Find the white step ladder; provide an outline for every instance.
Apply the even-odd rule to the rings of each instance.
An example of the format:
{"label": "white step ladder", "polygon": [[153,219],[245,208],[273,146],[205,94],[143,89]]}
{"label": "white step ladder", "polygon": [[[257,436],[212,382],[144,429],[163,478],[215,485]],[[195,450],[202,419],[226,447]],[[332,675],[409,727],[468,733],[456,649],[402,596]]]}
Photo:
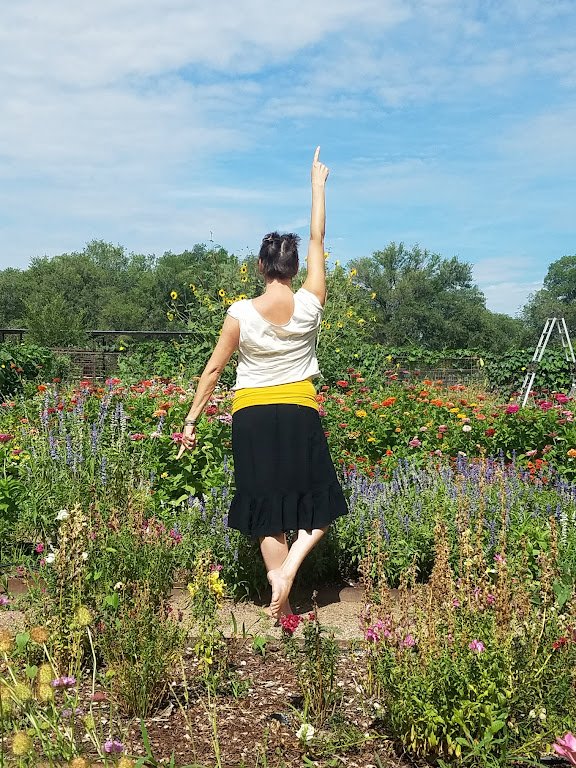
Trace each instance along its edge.
{"label": "white step ladder", "polygon": [[569,397],[576,395],[576,359],[573,347],[564,317],[553,317],[547,319],[543,330],[531,362],[527,368],[526,372],[519,396],[521,400],[521,405],[525,406],[531,391],[539,364],[543,356],[555,326],[557,326],[566,360],[570,364],[571,374],[571,388],[568,394]]}

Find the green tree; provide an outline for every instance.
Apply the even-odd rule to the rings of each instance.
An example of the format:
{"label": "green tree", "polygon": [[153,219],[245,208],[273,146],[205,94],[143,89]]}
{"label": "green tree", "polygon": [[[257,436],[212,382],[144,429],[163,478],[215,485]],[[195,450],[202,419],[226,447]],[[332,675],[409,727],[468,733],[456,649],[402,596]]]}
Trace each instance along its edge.
{"label": "green tree", "polygon": [[385,344],[397,346],[417,345],[433,349],[464,347],[470,346],[470,339],[480,325],[485,310],[485,299],[481,291],[473,284],[471,266],[455,258],[447,259],[416,246],[409,250],[402,244],[391,243],[384,250],[374,252],[371,257],[352,262],[359,281],[375,298],[377,322],[377,340]]}
{"label": "green tree", "polygon": [[564,317],[571,335],[576,335],[576,255],[567,255],[550,264],[543,284],[543,288],[531,295],[522,312],[523,318],[532,333],[534,344],[548,317]]}

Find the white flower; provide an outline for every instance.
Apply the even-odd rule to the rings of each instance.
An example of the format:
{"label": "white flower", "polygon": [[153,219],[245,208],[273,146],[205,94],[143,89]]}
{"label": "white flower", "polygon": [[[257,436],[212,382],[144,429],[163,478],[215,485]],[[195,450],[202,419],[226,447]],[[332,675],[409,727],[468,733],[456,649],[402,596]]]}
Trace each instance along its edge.
{"label": "white flower", "polygon": [[59,510],[56,516],[56,520],[59,521],[63,521],[69,518],[69,513],[66,509],[62,509],[60,510]]}
{"label": "white flower", "polygon": [[45,559],[46,564],[51,564],[55,561],[56,557],[56,553],[55,552],[51,552],[49,553],[48,553]]}
{"label": "white flower", "polygon": [[309,741],[313,738],[315,731],[314,727],[311,724],[303,723],[300,727],[296,733],[297,738],[302,740]]}
{"label": "white flower", "polygon": [[82,560],[86,561],[88,558],[89,557],[88,552],[85,551],[81,553]]}
{"label": "white flower", "polygon": [[469,424],[464,424],[462,427],[462,431],[466,432],[470,432],[472,429],[471,425]]}
{"label": "white flower", "polygon": [[123,588],[123,583],[119,581],[113,586],[114,591],[117,591]]}

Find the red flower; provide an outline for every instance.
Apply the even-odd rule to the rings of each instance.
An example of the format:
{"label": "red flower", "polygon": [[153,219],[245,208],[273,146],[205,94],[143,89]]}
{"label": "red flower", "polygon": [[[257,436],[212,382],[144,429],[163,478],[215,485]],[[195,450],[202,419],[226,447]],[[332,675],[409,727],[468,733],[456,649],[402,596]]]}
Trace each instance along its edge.
{"label": "red flower", "polygon": [[336,383],[336,385],[344,389],[349,387],[349,382],[345,380],[338,380]]}
{"label": "red flower", "polygon": [[302,620],[302,616],[295,614],[289,614],[291,615],[282,616],[280,619],[280,624],[284,632],[291,635],[295,632]]}
{"label": "red flower", "polygon": [[562,647],[566,645],[568,642],[568,638],[564,636],[563,636],[554,641],[552,645],[553,650],[558,650]]}
{"label": "red flower", "polygon": [[494,428],[489,428],[485,430],[485,435],[489,437],[490,437],[494,435],[496,431]]}

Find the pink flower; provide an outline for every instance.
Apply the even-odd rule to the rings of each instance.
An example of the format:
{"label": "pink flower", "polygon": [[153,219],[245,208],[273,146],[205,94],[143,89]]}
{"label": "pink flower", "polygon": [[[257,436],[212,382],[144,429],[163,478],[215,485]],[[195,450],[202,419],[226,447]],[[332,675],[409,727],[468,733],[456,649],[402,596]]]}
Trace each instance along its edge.
{"label": "pink flower", "polygon": [[456,599],[453,599],[452,604],[454,608],[459,608],[461,605],[460,600]]}
{"label": "pink flower", "polygon": [[36,544],[35,548],[35,552],[39,554],[43,553],[44,551],[44,544],[40,542]]}
{"label": "pink flower", "polygon": [[572,765],[576,766],[576,737],[571,732],[567,732],[564,737],[558,737],[553,745],[555,752],[563,757]]}
{"label": "pink flower", "polygon": [[517,404],[512,404],[508,405],[505,411],[506,414],[514,414],[518,412],[520,408],[521,407]]}
{"label": "pink flower", "polygon": [[494,561],[499,564],[501,565],[505,565],[506,563],[506,559],[504,555],[498,553],[494,555]]}
{"label": "pink flower", "polygon": [[407,648],[411,648],[415,646],[416,645],[416,641],[414,637],[410,634],[409,635],[408,633],[402,642],[403,647]]}
{"label": "pink flower", "polygon": [[4,433],[0,433],[0,443],[6,443],[13,439],[13,435],[8,434]]}
{"label": "pink flower", "polygon": [[448,426],[443,424],[441,425],[439,425],[437,429],[439,433],[444,433],[448,431]]}
{"label": "pink flower", "polygon": [[174,432],[176,433],[172,433],[171,437],[173,442],[176,443],[181,443],[183,438],[183,433],[179,432]]}
{"label": "pink flower", "polygon": [[569,402],[569,398],[564,394],[560,393],[556,393],[554,396],[555,400],[560,404],[564,404],[568,402]]}
{"label": "pink flower", "polygon": [[129,436],[132,441],[139,441],[145,439],[146,435],[142,433],[135,433]]}
{"label": "pink flower", "polygon": [[539,405],[540,409],[546,411],[552,409],[555,405],[551,402],[547,401],[543,401],[539,403]]}
{"label": "pink flower", "polygon": [[533,449],[533,450],[526,451],[525,454],[526,457],[531,457],[536,455],[537,453],[537,449]]}
{"label": "pink flower", "polygon": [[411,447],[420,447],[422,444],[420,440],[418,438],[414,437],[413,439],[409,441],[408,445]]}
{"label": "pink flower", "polygon": [[0,607],[4,607],[10,604],[10,602],[9,598],[5,595],[0,595]]}
{"label": "pink flower", "polygon": [[484,644],[480,641],[476,639],[475,639],[470,642],[468,646],[470,650],[476,653],[482,653],[485,649],[485,648]]}
{"label": "pink flower", "polygon": [[489,593],[486,597],[486,601],[488,605],[492,606],[494,605],[496,601],[496,596],[491,593]]}

